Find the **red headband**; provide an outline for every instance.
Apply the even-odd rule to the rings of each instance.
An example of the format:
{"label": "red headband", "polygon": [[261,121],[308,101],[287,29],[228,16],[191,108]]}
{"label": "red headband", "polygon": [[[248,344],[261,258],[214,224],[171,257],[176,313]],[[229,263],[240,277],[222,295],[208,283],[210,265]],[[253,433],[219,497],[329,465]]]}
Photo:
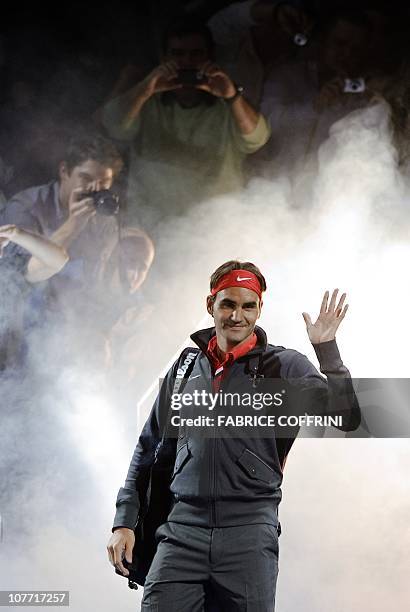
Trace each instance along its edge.
{"label": "red headband", "polygon": [[262,295],[262,291],[260,283],[256,275],[253,273],[246,270],[238,269],[240,270],[234,270],[223,275],[216,285],[211,291],[211,295],[215,295],[222,290],[231,287],[245,287],[255,292],[261,300]]}

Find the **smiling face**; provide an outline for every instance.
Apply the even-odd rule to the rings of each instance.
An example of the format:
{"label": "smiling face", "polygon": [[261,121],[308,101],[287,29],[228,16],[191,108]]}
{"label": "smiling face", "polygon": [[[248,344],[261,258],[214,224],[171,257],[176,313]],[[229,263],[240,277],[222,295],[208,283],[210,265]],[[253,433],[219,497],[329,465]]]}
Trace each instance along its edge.
{"label": "smiling face", "polygon": [[214,299],[209,295],[207,299],[207,309],[214,319],[216,333],[218,346],[224,353],[246,340],[253,333],[256,322],[260,315],[262,303],[256,293],[250,289],[242,287],[229,287],[218,292]]}

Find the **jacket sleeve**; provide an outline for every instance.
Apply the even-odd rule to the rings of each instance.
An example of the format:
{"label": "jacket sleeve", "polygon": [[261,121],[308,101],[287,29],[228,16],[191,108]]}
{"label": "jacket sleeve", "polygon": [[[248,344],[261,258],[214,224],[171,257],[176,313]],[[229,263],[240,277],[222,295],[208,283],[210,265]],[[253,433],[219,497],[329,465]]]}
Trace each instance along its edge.
{"label": "jacket sleeve", "polygon": [[[119,96],[110,100],[104,105],[102,113],[102,122],[104,127],[112,138],[122,141],[129,142],[133,141],[139,133],[141,122],[141,117],[142,109],[137,117],[135,117],[131,124],[127,126],[124,125],[124,121],[135,97],[138,90],[138,84]],[[149,101],[144,104],[148,104]]]}
{"label": "jacket sleeve", "polygon": [[140,494],[145,492],[151,467],[154,461],[155,451],[162,437],[162,427],[166,424],[174,383],[177,363],[176,361],[164,379],[159,393],[140,435],[129,467],[125,483],[118,493],[116,503],[116,511],[112,531],[120,527],[135,528],[140,507]]}
{"label": "jacket sleeve", "polygon": [[361,420],[360,408],[354,390],[349,370],[343,364],[336,341],[332,340],[327,342],[313,345],[320,367],[320,371],[326,376],[327,382],[304,354],[296,353],[289,369],[289,377],[297,381],[297,385],[301,387],[301,402],[300,407],[303,412],[310,414],[336,416],[342,416],[342,425],[337,428],[346,432],[355,430],[359,427]]}
{"label": "jacket sleeve", "polygon": [[271,135],[271,129],[265,117],[259,112],[258,120],[254,130],[248,134],[241,133],[233,117],[231,118],[234,141],[237,148],[240,152],[246,155],[254,153],[267,143]]}
{"label": "jacket sleeve", "polygon": [[[0,225],[15,225],[26,230],[35,232],[41,235],[42,231],[36,218],[31,212],[29,208],[30,201],[24,201],[24,193],[18,194],[10,200],[0,214]],[[10,262],[10,267],[12,266],[17,270],[24,274],[27,269],[27,264],[31,257],[31,253],[23,247],[12,242],[10,242],[5,249],[4,254],[4,259]]]}

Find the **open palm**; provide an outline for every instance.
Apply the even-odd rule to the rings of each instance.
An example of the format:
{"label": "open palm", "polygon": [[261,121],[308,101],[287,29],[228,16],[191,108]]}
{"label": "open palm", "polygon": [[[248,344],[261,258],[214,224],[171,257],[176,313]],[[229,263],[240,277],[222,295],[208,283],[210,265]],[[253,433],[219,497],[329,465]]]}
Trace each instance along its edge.
{"label": "open palm", "polygon": [[329,304],[329,291],[326,291],[323,297],[319,315],[315,323],[313,323],[309,314],[305,312],[302,313],[310,340],[313,344],[317,344],[335,339],[336,332],[348,309],[348,304],[344,305],[346,294],[343,292],[336,306],[338,289],[334,289]]}

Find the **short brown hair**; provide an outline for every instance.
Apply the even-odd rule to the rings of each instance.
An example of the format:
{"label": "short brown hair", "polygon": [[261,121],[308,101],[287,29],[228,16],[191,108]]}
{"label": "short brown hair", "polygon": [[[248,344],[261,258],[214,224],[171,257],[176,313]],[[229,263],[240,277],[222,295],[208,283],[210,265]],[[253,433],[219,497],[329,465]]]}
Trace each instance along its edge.
{"label": "short brown hair", "polygon": [[211,276],[210,281],[210,290],[214,289],[218,283],[221,278],[226,274],[234,270],[246,270],[254,274],[258,278],[262,291],[266,291],[266,280],[257,266],[250,262],[241,262],[237,260],[231,260],[226,262],[220,266],[215,270]]}
{"label": "short brown hair", "polygon": [[117,176],[123,167],[123,162],[120,154],[112,141],[96,130],[89,130],[87,131],[79,130],[70,138],[63,160],[66,164],[69,175],[74,168],[90,159],[97,162],[105,167],[112,168],[114,176]]}

